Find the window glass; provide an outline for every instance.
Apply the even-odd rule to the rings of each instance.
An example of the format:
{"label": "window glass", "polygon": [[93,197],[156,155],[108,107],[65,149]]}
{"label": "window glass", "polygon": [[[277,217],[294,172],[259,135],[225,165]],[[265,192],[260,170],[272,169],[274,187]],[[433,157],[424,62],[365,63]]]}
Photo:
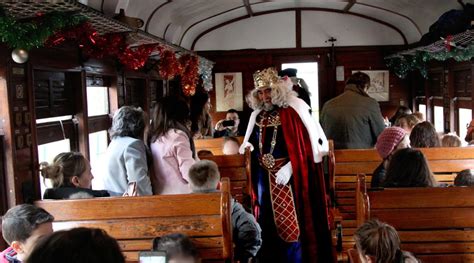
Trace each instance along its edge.
{"label": "window glass", "polygon": [[434,106],[434,125],[437,132],[441,132],[442,134],[444,131],[444,120],[443,107],[439,106]]}
{"label": "window glass", "polygon": [[104,115],[109,113],[108,88],[107,87],[87,87],[87,98],[88,112],[88,116],[95,116]]}
{"label": "window glass", "polygon": [[418,107],[418,111],[422,113],[423,113],[425,120],[426,120],[427,113],[426,109],[426,105],[424,104],[419,104]]}
{"label": "window glass", "polygon": [[467,132],[467,127],[471,121],[472,119],[472,110],[470,109],[463,108],[459,108],[459,122],[458,120],[459,126],[459,135],[461,139],[463,142]]}
{"label": "window glass", "polygon": [[90,162],[94,178],[92,181],[92,189],[104,189],[103,184],[103,177],[105,169],[104,164],[104,160],[105,155],[108,145],[108,141],[107,130],[97,132],[89,134],[90,158]]}

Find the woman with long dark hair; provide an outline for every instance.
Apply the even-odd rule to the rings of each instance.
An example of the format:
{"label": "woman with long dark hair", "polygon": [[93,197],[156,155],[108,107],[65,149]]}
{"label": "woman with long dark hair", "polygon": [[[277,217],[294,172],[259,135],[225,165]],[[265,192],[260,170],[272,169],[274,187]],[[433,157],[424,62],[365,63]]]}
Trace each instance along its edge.
{"label": "woman with long dark hair", "polygon": [[153,110],[152,119],[150,128],[148,141],[152,152],[154,173],[153,188],[155,194],[178,194],[191,193],[188,184],[188,172],[190,167],[194,164],[196,156],[192,135],[186,125],[189,120],[189,109],[186,102],[176,97],[165,97],[158,101]]}
{"label": "woman with long dark hair", "polygon": [[213,134],[212,125],[212,120],[209,112],[211,108],[210,98],[207,93],[196,93],[191,99],[191,110],[190,114],[191,120],[191,132],[194,138],[197,139],[212,138]]}
{"label": "woman with long dark hair", "polygon": [[440,147],[440,140],[438,135],[434,127],[430,122],[425,121],[415,125],[411,132],[410,137],[410,141],[411,147],[420,148]]}
{"label": "woman with long dark hair", "polygon": [[402,149],[394,153],[388,167],[384,184],[384,187],[436,187],[437,183],[429,167],[426,159],[422,152],[416,149],[410,148]]}

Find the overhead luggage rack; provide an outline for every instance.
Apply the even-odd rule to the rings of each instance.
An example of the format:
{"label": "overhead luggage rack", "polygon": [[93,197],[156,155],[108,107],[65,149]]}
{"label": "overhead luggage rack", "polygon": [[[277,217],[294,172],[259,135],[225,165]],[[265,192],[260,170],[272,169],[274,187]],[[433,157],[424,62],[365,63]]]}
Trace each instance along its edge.
{"label": "overhead luggage rack", "polygon": [[[143,45],[160,44],[167,48],[179,53],[190,53],[197,56],[198,55],[194,52],[168,42],[163,39],[143,31],[135,29],[121,22],[105,16],[98,11],[88,6],[82,4],[75,0],[44,0],[28,1],[24,0],[10,1],[0,0],[0,4],[8,14],[19,20],[37,17],[39,14],[55,12],[66,12],[79,13],[88,18],[91,24],[99,34],[123,33],[127,35],[127,42],[131,48]],[[203,57],[198,56],[200,60],[205,64],[212,64],[214,63]],[[157,55],[156,52],[151,55]]]}

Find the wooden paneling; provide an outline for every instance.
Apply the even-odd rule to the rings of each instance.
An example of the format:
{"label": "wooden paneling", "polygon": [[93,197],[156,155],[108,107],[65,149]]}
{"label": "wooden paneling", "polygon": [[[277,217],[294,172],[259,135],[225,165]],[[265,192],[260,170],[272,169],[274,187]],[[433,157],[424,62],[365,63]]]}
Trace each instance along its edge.
{"label": "wooden paneling", "polygon": [[[214,73],[227,72],[242,72],[243,92],[244,96],[248,94],[253,88],[253,73],[257,70],[272,66],[279,68],[282,63],[305,62],[318,62],[320,109],[326,101],[342,93],[344,88],[345,82],[353,70],[382,70],[387,69],[383,57],[398,49],[395,47],[335,47],[336,66],[344,66],[344,81],[336,81],[335,71],[328,62],[328,55],[332,51],[328,48],[275,49],[263,50],[214,51],[198,52],[201,55],[208,58],[216,63],[214,67]],[[406,80],[402,80],[391,74],[390,75],[390,101],[380,103],[383,115],[386,116],[391,116],[402,100],[407,106],[411,101],[410,83]],[[214,121],[221,119],[225,116],[225,113],[215,112],[215,90],[211,90],[211,102],[214,106],[211,112]],[[240,116],[244,123],[245,123],[251,110],[244,101],[244,113]]]}
{"label": "wooden paneling", "polygon": [[463,70],[455,71],[453,72],[454,84],[454,91],[456,96],[459,97],[469,97],[471,96],[472,88],[471,69],[470,67],[468,68]]}
{"label": "wooden paneling", "polygon": [[71,82],[66,82],[66,75],[64,72],[42,71],[37,70],[34,74],[35,108],[36,112],[36,118],[38,119],[45,118],[68,115],[74,115],[74,103],[72,86],[70,86]]}
{"label": "wooden paneling", "polygon": [[127,105],[131,105],[137,107],[141,107],[145,109],[147,109],[144,107],[146,103],[145,101],[146,99],[145,93],[146,95],[145,81],[144,79],[126,78],[125,91],[126,89],[126,103]]}

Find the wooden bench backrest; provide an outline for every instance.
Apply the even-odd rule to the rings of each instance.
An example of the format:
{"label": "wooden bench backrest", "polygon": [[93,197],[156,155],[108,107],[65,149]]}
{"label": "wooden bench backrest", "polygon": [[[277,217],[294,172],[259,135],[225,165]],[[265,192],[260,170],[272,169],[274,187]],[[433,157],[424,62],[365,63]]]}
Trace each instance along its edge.
{"label": "wooden bench backrest", "polygon": [[[354,191],[356,184],[356,175],[361,173],[366,175],[366,183],[370,185],[372,173],[382,161],[375,149],[356,149],[334,150],[333,148],[329,150],[334,153],[334,171],[332,177],[330,189],[335,201],[336,206],[340,209],[341,215],[345,218],[355,219],[354,196]],[[470,169],[474,167],[474,149],[469,147],[460,147],[444,148],[440,147],[438,148],[420,148],[427,159],[431,170],[433,171],[438,182],[452,184],[457,172],[466,169]]]}
{"label": "wooden bench backrest", "polygon": [[[214,155],[223,155],[222,148],[224,140],[224,136],[220,138],[204,139],[194,140],[196,151],[197,153],[201,150],[207,150],[211,151]],[[240,136],[241,137],[236,137],[239,141],[241,145],[242,142],[244,137]]]}
{"label": "wooden bench backrest", "polygon": [[250,151],[251,150],[247,149],[244,155],[224,155],[206,156],[201,159],[213,160],[218,165],[219,171],[222,178],[226,177],[230,179],[231,193],[234,198],[246,207],[249,208],[251,207],[250,200],[252,188],[251,183],[251,160]]}
{"label": "wooden bench backrest", "polygon": [[104,229],[108,234],[117,239],[122,250],[128,262],[138,262],[138,251],[149,251],[152,247],[152,238],[172,233],[184,233],[191,237],[197,247],[202,259],[207,260],[232,260],[232,232],[229,181],[226,177],[221,180],[221,191],[213,193],[177,195],[166,195],[131,197],[100,198],[75,200],[51,200],[37,201],[36,205],[43,208],[55,217],[53,227],[54,231],[79,227],[91,227]]}
{"label": "wooden bench backrest", "polygon": [[378,219],[395,227],[399,233],[402,243],[402,249],[415,253],[424,262],[474,262],[474,187],[448,187],[446,188],[400,188],[369,190],[366,194],[359,192],[365,189],[356,190],[356,195],[363,197],[357,204],[357,211],[365,214],[356,216],[357,218],[372,219]]}

